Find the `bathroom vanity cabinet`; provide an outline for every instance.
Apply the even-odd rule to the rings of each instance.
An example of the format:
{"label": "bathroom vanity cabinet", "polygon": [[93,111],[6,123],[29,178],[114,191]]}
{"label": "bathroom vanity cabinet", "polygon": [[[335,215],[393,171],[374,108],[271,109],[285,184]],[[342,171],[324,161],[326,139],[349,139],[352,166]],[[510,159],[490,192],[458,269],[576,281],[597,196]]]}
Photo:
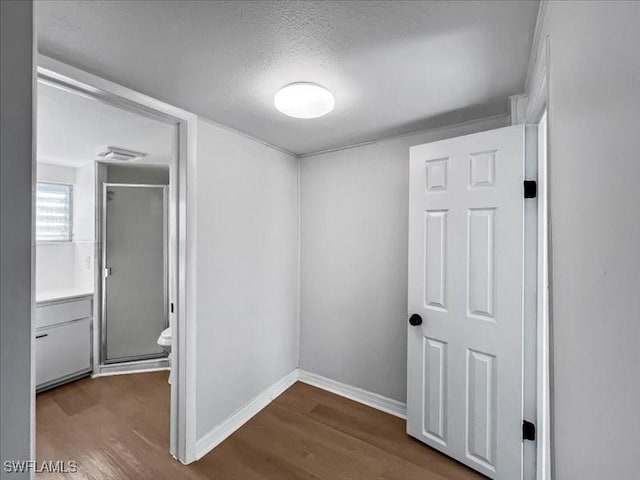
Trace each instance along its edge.
{"label": "bathroom vanity cabinet", "polygon": [[92,369],[92,324],[93,298],[92,294],[77,295],[69,294],[65,296],[50,297],[37,302],[36,311],[34,348],[35,356],[36,389],[40,391],[73,380],[91,373]]}

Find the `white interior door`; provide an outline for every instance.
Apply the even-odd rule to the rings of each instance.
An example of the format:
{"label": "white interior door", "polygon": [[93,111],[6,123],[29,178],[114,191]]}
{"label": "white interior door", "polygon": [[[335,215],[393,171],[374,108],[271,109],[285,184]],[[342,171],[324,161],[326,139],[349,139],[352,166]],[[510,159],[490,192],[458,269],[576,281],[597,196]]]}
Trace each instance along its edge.
{"label": "white interior door", "polygon": [[516,480],[522,477],[523,355],[523,333],[524,126],[519,125],[411,147],[410,161],[409,282],[408,309],[411,319],[408,328],[408,370],[407,433],[491,478],[503,480]]}

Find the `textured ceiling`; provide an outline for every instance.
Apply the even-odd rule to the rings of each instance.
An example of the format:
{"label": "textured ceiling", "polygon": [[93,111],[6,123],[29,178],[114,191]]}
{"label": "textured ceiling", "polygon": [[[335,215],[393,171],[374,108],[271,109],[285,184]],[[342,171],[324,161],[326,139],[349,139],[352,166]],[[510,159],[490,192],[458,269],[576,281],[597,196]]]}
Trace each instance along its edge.
{"label": "textured ceiling", "polygon": [[[258,2],[242,1],[193,2],[185,1],[48,1],[36,2],[36,25],[40,52],[244,132],[298,154],[306,153],[507,112],[507,96],[522,92],[539,3],[535,1],[485,1],[471,2],[381,1],[339,2],[331,1]],[[310,81],[322,84],[334,93],[337,108],[324,118],[309,120],[290,119],[273,108],[273,96],[281,86],[296,81]]]}
{"label": "textured ceiling", "polygon": [[96,159],[97,150],[107,146],[119,147],[147,154],[143,161],[137,163],[151,163],[162,164],[171,163],[177,149],[177,132],[175,126],[135,113],[62,89],[38,81],[37,109],[37,149],[39,162],[52,163],[76,167]]}

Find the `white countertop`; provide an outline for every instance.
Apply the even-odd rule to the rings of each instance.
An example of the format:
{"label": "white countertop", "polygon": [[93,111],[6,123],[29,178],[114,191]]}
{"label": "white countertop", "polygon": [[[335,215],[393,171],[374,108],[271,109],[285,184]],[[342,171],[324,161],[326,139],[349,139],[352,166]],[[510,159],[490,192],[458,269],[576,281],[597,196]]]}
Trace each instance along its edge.
{"label": "white countertop", "polygon": [[61,300],[69,299],[77,297],[92,296],[94,292],[92,290],[84,288],[65,288],[61,289],[42,291],[36,291],[36,303],[46,302],[50,301]]}

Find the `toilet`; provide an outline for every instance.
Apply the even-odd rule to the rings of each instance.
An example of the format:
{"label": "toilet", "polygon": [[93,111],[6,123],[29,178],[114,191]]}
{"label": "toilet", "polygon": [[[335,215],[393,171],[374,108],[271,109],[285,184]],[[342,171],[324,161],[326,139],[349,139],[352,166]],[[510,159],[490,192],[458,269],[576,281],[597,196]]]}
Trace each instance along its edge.
{"label": "toilet", "polygon": [[160,346],[166,351],[169,352],[168,356],[169,368],[170,372],[168,382],[170,385],[172,382],[172,360],[171,356],[172,356],[171,352],[172,336],[171,327],[169,327],[163,330],[158,338],[157,343]]}

